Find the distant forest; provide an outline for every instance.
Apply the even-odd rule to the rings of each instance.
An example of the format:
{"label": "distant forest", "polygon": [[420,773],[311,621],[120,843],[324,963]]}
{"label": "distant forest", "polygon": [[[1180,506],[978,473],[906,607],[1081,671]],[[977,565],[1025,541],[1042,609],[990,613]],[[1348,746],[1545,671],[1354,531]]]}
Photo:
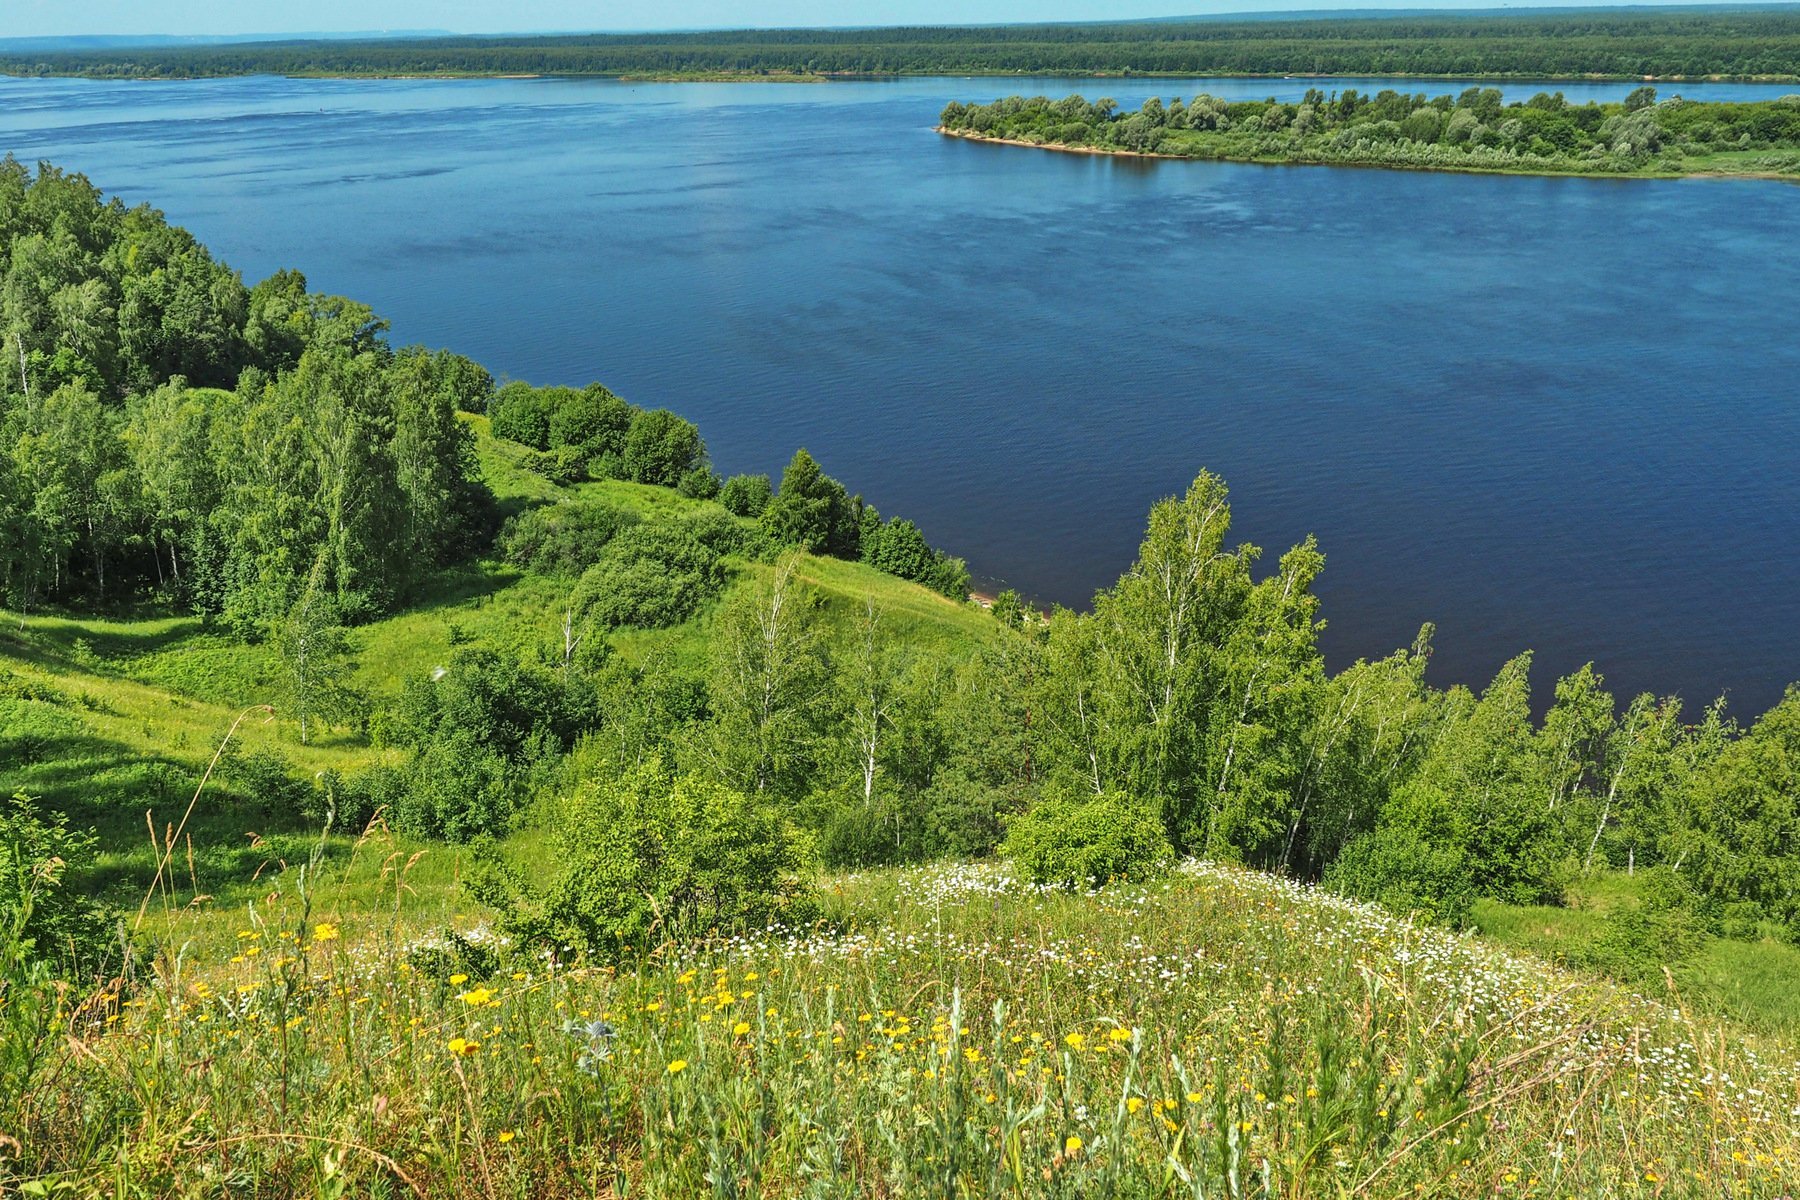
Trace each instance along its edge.
{"label": "distant forest", "polygon": [[1668,77],[1800,78],[1800,7],[1745,10],[1597,11],[1467,16],[1447,14],[1305,19],[1230,19],[983,27],[733,31],[516,38],[470,37],[373,41],[324,41],[0,54],[0,71],[17,75],[176,78],[264,73],[341,75],[524,74],[700,76],[711,75],[839,75],[1059,73],[1195,75],[1348,74],[1503,78]]}

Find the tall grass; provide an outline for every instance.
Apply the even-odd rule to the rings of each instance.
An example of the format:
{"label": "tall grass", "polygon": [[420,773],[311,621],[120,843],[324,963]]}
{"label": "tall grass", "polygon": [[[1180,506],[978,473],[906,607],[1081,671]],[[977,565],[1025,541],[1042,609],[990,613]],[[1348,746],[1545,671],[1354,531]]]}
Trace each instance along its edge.
{"label": "tall grass", "polygon": [[231,953],[197,957],[172,940],[160,948],[152,981],[111,1008],[73,1015],[31,1093],[0,1099],[0,1128],[20,1141],[4,1165],[14,1184],[105,1195],[1210,1197],[1780,1195],[1795,1184],[1800,1077],[1791,1064],[1685,1013],[1267,877],[1196,864],[1161,883],[1085,896],[1038,891],[989,866],[851,876],[831,886],[831,920],[807,932],[673,939],[629,970],[574,967],[498,945],[479,928],[421,940],[405,915],[407,866],[375,831],[358,846],[386,871],[396,910],[334,912],[331,883],[298,867],[245,912]]}

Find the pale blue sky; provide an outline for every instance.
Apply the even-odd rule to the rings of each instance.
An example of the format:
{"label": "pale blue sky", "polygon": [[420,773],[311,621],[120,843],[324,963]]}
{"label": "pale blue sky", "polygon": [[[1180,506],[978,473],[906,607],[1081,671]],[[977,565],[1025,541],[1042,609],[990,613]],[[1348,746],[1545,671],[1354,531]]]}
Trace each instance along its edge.
{"label": "pale blue sky", "polygon": [[925,24],[1117,19],[1219,12],[1344,7],[1499,7],[1495,0],[1308,0],[1027,0],[818,0],[364,0],[0,0],[0,37],[120,34],[267,34],[437,28],[459,33],[582,30]]}

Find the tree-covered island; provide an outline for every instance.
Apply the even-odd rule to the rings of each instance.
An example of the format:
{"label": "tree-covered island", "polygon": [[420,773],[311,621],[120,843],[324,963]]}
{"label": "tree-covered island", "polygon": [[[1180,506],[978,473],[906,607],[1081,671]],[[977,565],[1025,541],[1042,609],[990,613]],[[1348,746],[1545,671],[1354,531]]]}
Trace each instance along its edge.
{"label": "tree-covered island", "polygon": [[1747,103],[1695,102],[1677,96],[1659,102],[1656,89],[1645,85],[1618,103],[1573,105],[1558,91],[1508,105],[1497,88],[1470,87],[1456,96],[1310,89],[1300,102],[1230,101],[1201,93],[1186,101],[1152,97],[1136,112],[1122,112],[1112,99],[1010,97],[983,105],[949,104],[940,116],[940,132],[967,138],[1074,151],[1264,163],[1329,164],[1505,173],[1656,176],[1747,175],[1800,178],[1800,95]]}

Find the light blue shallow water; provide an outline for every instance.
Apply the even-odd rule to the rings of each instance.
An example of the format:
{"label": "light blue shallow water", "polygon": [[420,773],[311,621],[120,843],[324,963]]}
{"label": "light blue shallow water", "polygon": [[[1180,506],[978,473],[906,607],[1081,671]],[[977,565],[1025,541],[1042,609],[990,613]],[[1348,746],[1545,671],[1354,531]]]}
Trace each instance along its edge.
{"label": "light blue shallow water", "polygon": [[[820,85],[640,85],[591,81],[313,81],[255,78],[160,84],[0,80],[0,150],[84,171],[102,188],[164,209],[252,279],[287,265],[390,316],[399,340],[453,346],[504,374],[548,383],[601,379],[639,404],[671,406],[698,421],[721,469],[776,471],[799,443],[887,512],[908,515],[985,575],[1044,598],[1079,603],[1129,564],[1148,505],[1210,466],[1232,483],[1240,533],[1275,553],[1312,531],[1325,547],[1325,647],[1334,665],[1405,644],[1425,619],[1440,625],[1437,680],[1480,682],[1518,649],[1538,649],[1541,681],[1593,658],[1619,690],[1677,691],[1697,702],[1728,689],[1740,714],[1766,707],[1800,671],[1800,187],[1760,181],[1593,181],[1117,160],[969,144],[930,133],[942,103],[1022,92],[1109,94],[1131,107],[1151,93],[1298,97],[1307,87],[1380,89],[1380,81],[926,79]],[[1775,96],[1793,87],[1684,85],[1690,98]],[[1628,85],[1562,85],[1571,100],[1618,97]]]}

